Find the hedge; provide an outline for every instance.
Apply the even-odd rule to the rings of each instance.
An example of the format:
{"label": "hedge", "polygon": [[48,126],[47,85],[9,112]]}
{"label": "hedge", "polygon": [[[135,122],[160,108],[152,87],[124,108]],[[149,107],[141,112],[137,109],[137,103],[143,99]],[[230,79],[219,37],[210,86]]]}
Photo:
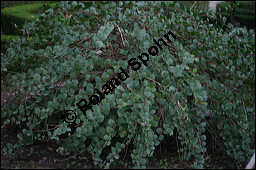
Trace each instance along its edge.
{"label": "hedge", "polygon": [[[249,29],[255,28],[255,18],[254,16],[244,15],[239,14],[235,15],[235,20],[240,23],[241,28],[242,27],[245,26]],[[221,15],[226,17],[228,22],[231,22],[231,14],[229,13],[221,13]]]}
{"label": "hedge", "polygon": [[1,52],[2,52],[6,51],[7,47],[6,49],[6,44],[7,44],[12,40],[18,38],[19,38],[19,36],[7,35],[1,35]]}
{"label": "hedge", "polygon": [[[31,4],[40,3],[43,1],[1,1],[1,9],[5,8],[10,7],[21,5]],[[49,1],[44,1],[45,3]]]}
{"label": "hedge", "polygon": [[[1,10],[1,22],[2,28],[4,33],[10,35],[20,35],[20,31],[17,28],[16,29],[14,24],[16,24],[18,28],[22,28],[26,21],[31,21],[37,18],[37,14],[36,14],[39,10],[43,9],[43,4],[46,4],[44,3],[39,3],[37,4],[30,4],[17,6],[5,8]],[[53,5],[57,4],[55,3],[51,4]]]}
{"label": "hedge", "polygon": [[[253,10],[254,12],[255,8],[255,2],[253,1],[236,1],[236,5],[238,5],[240,9],[241,8],[251,10]],[[225,9],[225,7],[227,7],[231,5],[231,2],[229,1],[227,2],[225,2],[217,4],[217,11],[218,9],[218,8]]]}
{"label": "hedge", "polygon": [[[237,1],[236,4],[237,6],[235,10],[235,21],[240,23],[240,26],[245,26],[249,29],[255,28],[255,2],[253,1]],[[231,21],[231,3],[229,2],[223,2],[225,3],[221,3],[217,4],[217,8],[216,11],[220,14],[226,17],[229,22]]]}
{"label": "hedge", "polygon": [[193,6],[199,9],[204,9],[208,7],[209,7],[209,1],[181,1],[178,3],[180,3],[186,6],[187,7],[192,7]]}

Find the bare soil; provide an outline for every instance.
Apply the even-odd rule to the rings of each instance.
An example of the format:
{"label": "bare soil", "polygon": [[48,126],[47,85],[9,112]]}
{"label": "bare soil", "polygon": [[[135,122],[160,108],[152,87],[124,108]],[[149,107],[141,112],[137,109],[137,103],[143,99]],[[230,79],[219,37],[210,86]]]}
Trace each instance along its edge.
{"label": "bare soil", "polygon": [[[19,155],[12,158],[4,154],[2,150],[6,143],[14,143],[18,142],[17,134],[19,130],[17,126],[10,125],[6,127],[1,129],[1,168],[8,169],[54,169],[60,168],[65,169],[99,169],[99,167],[95,166],[91,157],[90,153],[85,153],[82,155],[76,157],[75,159],[69,156],[62,156],[55,150],[60,146],[52,141],[44,142],[38,142],[33,145],[27,146],[23,148],[23,153]],[[164,169],[187,169],[192,168],[193,161],[183,161],[179,159],[180,157],[177,151],[176,143],[175,138],[168,137],[157,147],[153,157],[149,158],[149,162],[146,168],[153,169],[157,168]],[[235,162],[230,158],[223,153],[218,151],[214,153],[210,147],[209,151],[206,156],[205,167],[207,169],[224,169],[236,169]],[[131,159],[129,155],[132,151],[130,146],[126,151],[120,155],[120,160],[117,160],[111,164],[110,168],[123,168],[128,169],[133,168]]]}

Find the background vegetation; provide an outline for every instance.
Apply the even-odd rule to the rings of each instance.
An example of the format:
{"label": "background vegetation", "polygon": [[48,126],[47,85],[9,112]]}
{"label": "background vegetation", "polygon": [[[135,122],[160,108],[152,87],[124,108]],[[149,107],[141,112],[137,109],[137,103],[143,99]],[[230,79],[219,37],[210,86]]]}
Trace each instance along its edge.
{"label": "background vegetation", "polygon": [[38,1],[1,1],[1,48],[2,46],[1,51],[5,51],[6,50],[5,45],[9,43],[12,39],[18,38],[20,34],[20,30],[26,22],[31,21],[37,18],[40,12],[44,11],[44,7],[43,4],[47,4],[48,3],[55,6],[56,2],[54,1],[44,1],[46,2]]}
{"label": "background vegetation", "polygon": [[[46,4],[41,2],[42,3],[38,3],[32,4],[22,5],[10,7],[5,8],[1,10],[1,24],[2,30],[5,34],[10,35],[20,35],[20,30],[19,30],[26,22],[27,21],[31,21],[37,18],[38,15],[40,10],[43,11],[43,4]],[[51,5],[55,5],[56,3],[55,4],[51,4]]]}
{"label": "background vegetation", "polygon": [[[249,29],[255,29],[255,1],[236,1],[235,16],[235,21],[240,23],[241,28],[242,27],[246,26]],[[231,1],[226,2],[217,4],[216,11],[220,14],[227,17],[228,22],[232,21],[231,20],[232,9],[231,8]]]}
{"label": "background vegetation", "polygon": [[180,1],[178,2],[186,6],[187,7],[192,7],[197,8],[202,10],[206,8],[209,8],[209,1]]}

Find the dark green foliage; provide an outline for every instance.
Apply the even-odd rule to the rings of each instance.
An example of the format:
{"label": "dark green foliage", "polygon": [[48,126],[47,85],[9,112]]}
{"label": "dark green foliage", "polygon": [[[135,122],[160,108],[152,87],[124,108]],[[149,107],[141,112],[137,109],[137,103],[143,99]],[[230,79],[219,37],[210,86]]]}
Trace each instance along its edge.
{"label": "dark green foliage", "polygon": [[[46,3],[35,3],[37,4],[33,4],[21,5],[12,7],[8,7],[1,10],[1,27],[4,33],[8,35],[20,35],[20,30],[24,24],[28,21],[31,21],[37,18],[38,16],[38,12],[41,10],[43,10],[43,5]],[[57,3],[55,3],[51,5],[55,5]]]}
{"label": "dark green foliage", "polygon": [[[238,23],[239,21],[240,26],[243,27],[241,26],[246,26],[249,30],[249,28],[253,29],[254,28],[255,30],[255,14],[251,15],[247,15],[237,14],[235,15],[235,19]],[[229,13],[221,13],[221,15],[226,17],[227,18],[227,22],[231,22],[231,14]]]}
{"label": "dark green foliage", "polygon": [[[238,168],[251,156],[254,146],[255,122],[255,58],[254,31],[243,28],[235,28],[231,25],[226,23],[226,18],[220,18],[227,31],[215,27],[206,20],[218,20],[213,11],[189,9],[178,3],[170,2],[102,2],[92,3],[88,7],[81,3],[75,2],[62,2],[55,7],[49,9],[34,21],[24,25],[23,32],[24,37],[12,43],[6,52],[2,54],[1,67],[3,82],[16,91],[15,96],[9,103],[4,106],[1,114],[5,124],[12,123],[23,123],[22,131],[16,136],[20,139],[18,144],[5,146],[4,153],[8,154],[27,144],[32,144],[37,141],[54,140],[62,145],[57,150],[60,154],[75,155],[80,155],[87,150],[92,156],[96,166],[108,168],[114,160],[120,158],[120,154],[130,144],[133,148],[131,156],[134,167],[145,168],[148,162],[148,158],[154,154],[155,148],[164,139],[164,135],[173,136],[177,130],[179,150],[183,159],[192,159],[195,168],[204,168],[204,156],[207,152],[205,132],[207,128],[222,143],[220,147],[237,160]],[[131,77],[120,84],[112,94],[108,94],[99,104],[95,105],[84,114],[76,105],[82,98],[87,100],[94,92],[94,87],[100,89],[104,83],[118,74],[122,66]],[[169,38],[173,41],[159,50],[157,56],[151,56],[146,66],[142,65],[138,71],[134,71],[128,68],[128,60],[148,51],[150,46],[155,45],[153,39],[159,40],[170,30],[178,39]],[[73,110],[78,114],[74,124],[70,125],[61,118],[66,110]],[[62,17],[67,11],[74,15],[70,19]],[[210,110],[212,116],[208,122],[205,118],[205,114]],[[25,39],[33,33],[32,40]],[[163,15],[167,12],[169,17]]]}
{"label": "dark green foliage", "polygon": [[189,8],[193,7],[194,8],[198,8],[202,10],[206,8],[209,8],[209,1],[180,1],[179,3],[183,4],[184,5]]}
{"label": "dark green foliage", "polygon": [[[21,5],[30,4],[40,3],[43,1],[1,1],[1,9],[5,8],[10,7]],[[54,2],[52,1],[44,1],[45,3],[50,2]]]}
{"label": "dark green foliage", "polygon": [[[236,3],[240,9],[247,9],[249,11],[254,11],[255,13],[255,1],[236,1]],[[227,7],[231,5],[231,1],[226,1],[228,2],[225,2],[217,4],[217,11],[218,10],[219,10],[218,8],[221,8],[221,10],[224,10],[226,6]]]}
{"label": "dark green foliage", "polygon": [[[245,26],[249,29],[255,28],[255,1],[236,1],[235,12],[235,21],[240,23],[241,28],[242,27]],[[220,14],[227,17],[229,23],[231,19],[232,10],[231,7],[231,2],[229,1],[227,2],[225,2],[217,4],[216,11]]]}
{"label": "dark green foliage", "polygon": [[9,44],[11,40],[19,38],[19,36],[14,36],[8,35],[10,36],[6,35],[1,35],[1,52],[5,52],[7,50],[6,45],[8,45]]}

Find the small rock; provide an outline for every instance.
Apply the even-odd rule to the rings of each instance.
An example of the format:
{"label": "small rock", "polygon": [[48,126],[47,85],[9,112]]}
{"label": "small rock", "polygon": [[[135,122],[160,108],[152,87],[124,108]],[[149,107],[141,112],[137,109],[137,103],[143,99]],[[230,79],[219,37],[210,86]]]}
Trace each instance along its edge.
{"label": "small rock", "polygon": [[205,162],[206,161],[210,159],[210,156],[206,156],[205,158]]}
{"label": "small rock", "polygon": [[53,151],[53,148],[48,146],[47,148],[49,151]]}
{"label": "small rock", "polygon": [[45,169],[45,168],[38,166],[37,165],[36,169]]}
{"label": "small rock", "polygon": [[178,168],[179,165],[178,164],[174,164],[174,168]]}

